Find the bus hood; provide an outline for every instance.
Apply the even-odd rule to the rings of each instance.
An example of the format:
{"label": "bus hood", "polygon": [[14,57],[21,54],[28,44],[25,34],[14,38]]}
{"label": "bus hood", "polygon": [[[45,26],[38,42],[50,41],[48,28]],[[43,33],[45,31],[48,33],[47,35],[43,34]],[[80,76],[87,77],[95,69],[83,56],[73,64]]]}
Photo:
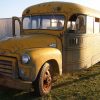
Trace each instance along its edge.
{"label": "bus hood", "polygon": [[39,48],[50,47],[51,44],[56,44],[56,38],[58,37],[55,36],[43,34],[38,34],[36,35],[24,36],[11,38],[6,40],[0,41],[0,52],[4,51],[4,50],[14,53],[20,52],[20,50],[31,49],[35,48]]}

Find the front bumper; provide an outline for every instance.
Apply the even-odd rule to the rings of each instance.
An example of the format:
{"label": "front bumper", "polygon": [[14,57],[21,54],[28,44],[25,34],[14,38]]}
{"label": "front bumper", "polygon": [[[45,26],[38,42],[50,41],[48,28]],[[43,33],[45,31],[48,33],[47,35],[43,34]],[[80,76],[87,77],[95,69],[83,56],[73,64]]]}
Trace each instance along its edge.
{"label": "front bumper", "polygon": [[3,76],[0,75],[0,85],[3,86],[16,89],[23,90],[30,90],[32,87],[32,82],[27,81],[23,81],[19,79],[14,79]]}

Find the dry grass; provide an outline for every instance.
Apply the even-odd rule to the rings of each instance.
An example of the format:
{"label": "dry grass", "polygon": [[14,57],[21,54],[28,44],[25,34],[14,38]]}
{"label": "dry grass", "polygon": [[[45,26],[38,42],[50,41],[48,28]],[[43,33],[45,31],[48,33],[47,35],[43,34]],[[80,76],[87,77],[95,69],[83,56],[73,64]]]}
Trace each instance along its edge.
{"label": "dry grass", "polygon": [[99,63],[94,66],[86,70],[80,70],[82,71],[67,74],[63,74],[63,76],[59,77],[60,76],[55,77],[57,78],[57,80],[53,85],[53,87],[51,93],[50,92],[47,96],[41,97],[36,97],[34,94],[34,92],[27,92],[15,90],[7,88],[1,87],[0,90],[0,100],[99,100],[100,98],[100,63]]}

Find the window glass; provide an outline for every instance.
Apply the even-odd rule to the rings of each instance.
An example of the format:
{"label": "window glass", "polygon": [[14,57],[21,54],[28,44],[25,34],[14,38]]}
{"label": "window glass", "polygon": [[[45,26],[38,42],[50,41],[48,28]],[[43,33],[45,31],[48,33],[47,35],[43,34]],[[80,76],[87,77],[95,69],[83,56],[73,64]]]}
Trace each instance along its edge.
{"label": "window glass", "polygon": [[39,15],[41,16],[37,15],[39,16],[34,16],[24,17],[23,22],[23,28],[26,29],[45,29],[58,30],[62,30],[64,27],[64,16],[62,15]]}
{"label": "window glass", "polygon": [[[50,27],[50,20],[48,19],[43,19],[42,25],[42,29],[47,29],[45,28]],[[46,22],[46,23],[45,24],[45,22]]]}
{"label": "window glass", "polygon": [[86,33],[86,16],[84,15],[79,15],[76,21],[76,25],[77,33]]}
{"label": "window glass", "polygon": [[[68,21],[67,26],[68,33],[69,32],[82,33],[86,33],[86,16],[84,15],[79,15],[76,17],[75,15],[76,19],[77,20],[73,19],[76,21],[71,20],[73,21]],[[74,17],[75,16],[71,17],[74,18]]]}
{"label": "window glass", "polygon": [[87,16],[87,29],[86,27],[87,33],[91,34],[92,32],[93,34],[93,22],[94,18],[89,16]]}

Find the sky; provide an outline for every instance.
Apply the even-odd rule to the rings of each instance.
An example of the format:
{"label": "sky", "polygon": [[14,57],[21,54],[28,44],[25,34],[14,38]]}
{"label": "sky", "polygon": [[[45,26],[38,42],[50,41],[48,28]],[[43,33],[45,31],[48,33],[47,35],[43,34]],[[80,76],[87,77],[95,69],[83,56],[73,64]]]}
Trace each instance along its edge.
{"label": "sky", "polygon": [[2,0],[2,2],[0,2],[0,18],[9,18],[13,16],[16,16],[21,17],[23,10],[32,5],[33,5],[45,2],[58,1],[71,2],[76,3],[87,6],[88,7],[94,8],[95,9],[100,10],[100,0]]}

